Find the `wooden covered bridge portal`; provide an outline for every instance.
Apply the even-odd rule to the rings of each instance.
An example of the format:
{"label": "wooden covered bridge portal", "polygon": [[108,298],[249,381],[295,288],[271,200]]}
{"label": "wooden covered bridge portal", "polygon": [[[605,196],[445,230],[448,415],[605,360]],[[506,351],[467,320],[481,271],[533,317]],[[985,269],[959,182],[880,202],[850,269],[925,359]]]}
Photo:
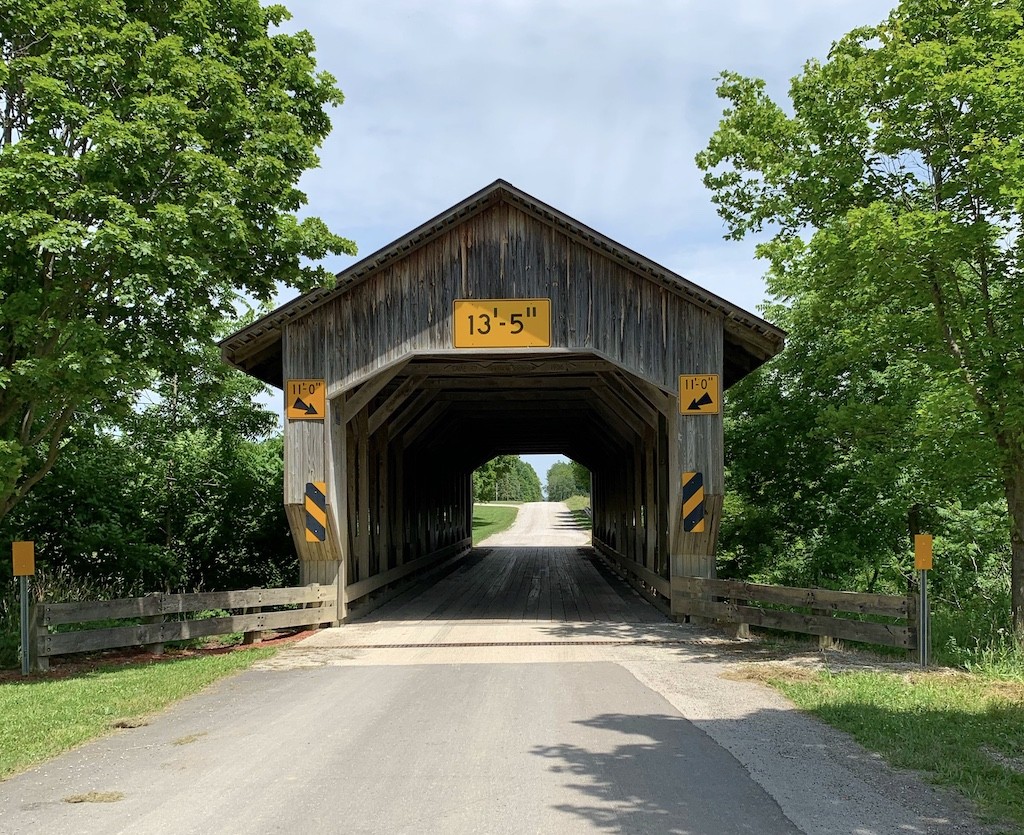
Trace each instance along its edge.
{"label": "wooden covered bridge portal", "polygon": [[592,471],[593,545],[620,564],[648,594],[668,601],[671,576],[714,576],[714,554],[723,497],[722,392],[781,350],[784,335],[778,329],[500,180],[339,274],[335,287],[307,293],[226,339],[221,347],[227,362],[285,391],[285,506],[301,561],[303,583],[337,583],[340,619],[354,606],[471,546],[473,470],[498,454],[558,452],[579,461]]}

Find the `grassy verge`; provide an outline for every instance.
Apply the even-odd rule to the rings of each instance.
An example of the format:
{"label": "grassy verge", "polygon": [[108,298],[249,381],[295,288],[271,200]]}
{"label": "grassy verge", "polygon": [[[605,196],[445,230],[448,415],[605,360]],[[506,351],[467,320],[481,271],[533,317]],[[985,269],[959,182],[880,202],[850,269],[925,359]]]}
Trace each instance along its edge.
{"label": "grassy verge", "polygon": [[518,508],[514,507],[491,505],[482,505],[478,504],[474,506],[473,525],[473,544],[475,545],[491,535],[505,530],[513,524],[518,513]]}
{"label": "grassy verge", "polygon": [[1013,821],[1024,832],[1024,672],[1018,680],[947,671],[905,674],[870,672],[819,673],[813,676],[801,671],[765,671],[764,679],[792,699],[800,708],[849,733],[868,749],[880,753],[894,766],[926,772],[932,781],[951,787],[976,803],[982,814],[994,820]]}
{"label": "grassy verge", "polygon": [[592,518],[584,509],[590,507],[590,497],[580,495],[578,496],[573,496],[565,500],[565,504],[572,513],[579,527],[584,530],[592,530]]}
{"label": "grassy verge", "polygon": [[97,670],[74,678],[20,681],[0,684],[0,780],[107,732],[120,723],[136,722],[143,716],[161,710],[173,702],[201,690],[218,679],[243,669],[275,652],[272,647],[192,657],[177,660]]}

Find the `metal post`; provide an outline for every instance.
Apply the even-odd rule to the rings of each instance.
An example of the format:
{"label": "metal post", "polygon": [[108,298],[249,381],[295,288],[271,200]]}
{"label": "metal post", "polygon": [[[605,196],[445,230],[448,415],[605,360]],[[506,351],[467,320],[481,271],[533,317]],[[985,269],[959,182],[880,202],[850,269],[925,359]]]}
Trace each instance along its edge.
{"label": "metal post", "polygon": [[22,675],[28,675],[30,671],[30,637],[28,580],[27,576],[23,575],[19,577],[20,585],[21,640],[21,667]]}
{"label": "metal post", "polygon": [[920,596],[918,618],[918,642],[919,662],[922,667],[927,667],[929,663],[930,638],[929,629],[930,625],[927,589],[927,570],[919,570],[919,582]]}

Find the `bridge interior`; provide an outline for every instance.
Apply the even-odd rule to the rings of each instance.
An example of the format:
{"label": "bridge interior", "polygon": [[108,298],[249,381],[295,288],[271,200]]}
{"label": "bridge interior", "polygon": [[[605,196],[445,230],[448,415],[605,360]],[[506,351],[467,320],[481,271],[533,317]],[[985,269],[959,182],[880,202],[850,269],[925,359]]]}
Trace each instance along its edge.
{"label": "bridge interior", "polygon": [[595,354],[565,354],[556,357],[520,357],[421,355],[386,369],[343,397],[346,419],[347,485],[338,485],[348,493],[349,578],[354,583],[467,541],[472,532],[472,471],[498,454],[561,453],[584,464],[592,473],[593,527],[595,541],[662,578],[668,578],[669,495],[666,424],[675,408],[674,398]]}
{"label": "bridge interior", "polygon": [[356,622],[405,621],[526,621],[568,623],[664,623],[669,619],[608,568],[591,547],[506,547],[475,547],[468,556],[431,580],[417,583],[403,594],[369,613]]}

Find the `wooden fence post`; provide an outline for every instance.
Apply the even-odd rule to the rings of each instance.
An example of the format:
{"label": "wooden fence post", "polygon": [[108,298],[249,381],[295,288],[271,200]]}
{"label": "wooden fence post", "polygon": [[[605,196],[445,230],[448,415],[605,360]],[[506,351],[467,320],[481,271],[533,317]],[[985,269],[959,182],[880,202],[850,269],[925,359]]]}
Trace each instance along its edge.
{"label": "wooden fence post", "polygon": [[[737,622],[733,631],[733,637],[740,639],[749,639],[751,636],[749,624],[744,622]],[[746,606],[749,601],[743,598],[729,598],[730,602],[734,605],[738,607]]]}
{"label": "wooden fence post", "polygon": [[[254,645],[262,642],[262,629],[258,630],[243,632],[243,645]],[[262,613],[263,606],[254,606],[252,607],[247,607],[242,610],[244,615],[255,614]],[[250,587],[250,590],[259,590],[259,587]]]}
{"label": "wooden fence post", "polygon": [[[826,635],[818,635],[818,647],[822,650],[835,649],[839,642],[834,636],[825,634]],[[828,609],[817,608],[811,607],[811,614],[815,616],[832,617],[834,613]]]}
{"label": "wooden fence post", "polygon": [[[141,619],[144,624],[152,624],[156,623],[161,624],[166,622],[166,616],[163,612],[163,594],[158,592],[147,595],[147,597],[159,598],[161,603],[161,613],[156,615],[146,616]],[[162,655],[165,650],[164,641],[144,645],[146,650],[155,655]]]}

